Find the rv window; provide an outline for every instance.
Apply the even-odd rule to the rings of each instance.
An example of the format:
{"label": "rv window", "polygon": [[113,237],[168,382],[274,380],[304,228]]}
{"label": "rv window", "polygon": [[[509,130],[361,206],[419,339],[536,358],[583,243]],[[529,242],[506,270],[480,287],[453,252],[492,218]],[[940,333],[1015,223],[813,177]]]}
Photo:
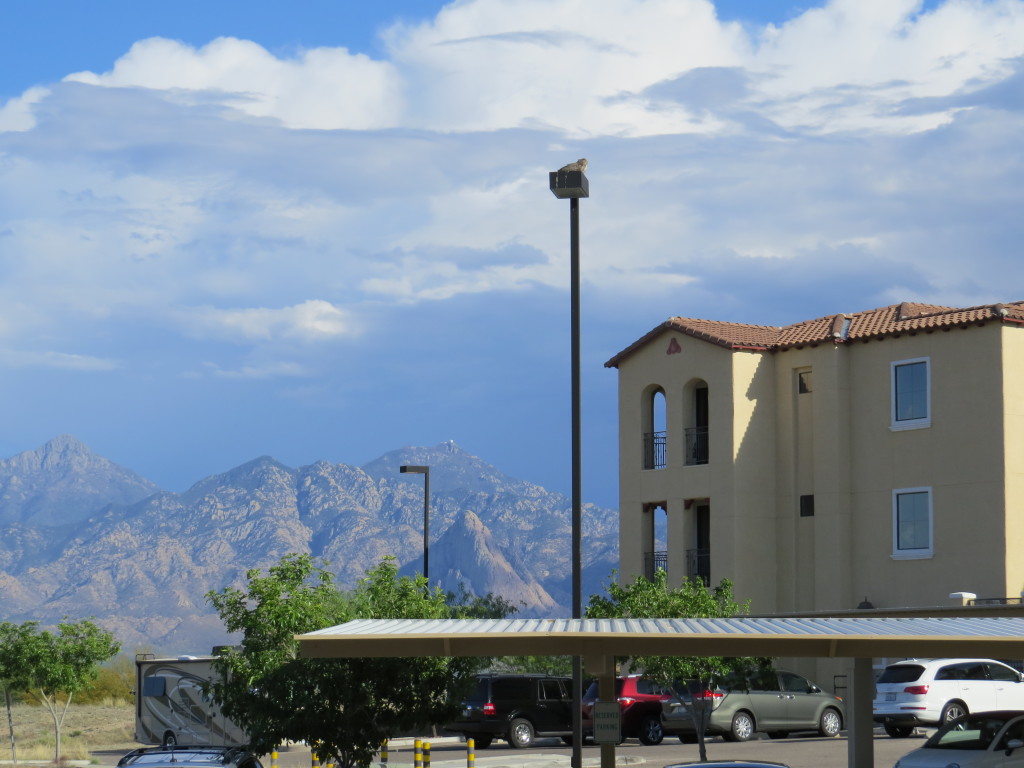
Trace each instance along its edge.
{"label": "rv window", "polygon": [[161,697],[166,695],[166,678],[162,677],[148,677],[143,679],[143,696],[152,697]]}

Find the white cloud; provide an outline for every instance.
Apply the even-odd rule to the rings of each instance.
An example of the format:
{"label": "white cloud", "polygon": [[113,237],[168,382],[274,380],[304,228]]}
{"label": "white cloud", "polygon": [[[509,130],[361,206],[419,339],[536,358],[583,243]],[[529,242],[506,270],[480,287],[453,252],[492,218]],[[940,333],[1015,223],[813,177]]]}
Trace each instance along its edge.
{"label": "white cloud", "polygon": [[25,91],[21,96],[10,99],[0,108],[0,133],[7,131],[28,131],[37,125],[32,110],[34,105],[40,102],[50,95],[50,90],[42,87],[33,87]]}
{"label": "white cloud", "polygon": [[275,309],[265,308],[226,309],[210,307],[198,307],[179,310],[176,314],[177,319],[193,336],[241,341],[267,341],[290,340],[305,342],[315,342],[349,336],[356,332],[348,312],[322,300],[310,300],[297,305]]}
{"label": "white cloud", "polygon": [[397,79],[391,66],[383,62],[376,62],[361,54],[352,55],[342,48],[317,48],[305,51],[295,59],[281,60],[253,42],[231,38],[219,38],[198,49],[177,41],[160,38],[151,38],[137,43],[106,73],[79,72],[66,76],[67,81],[107,87],[138,87],[166,91],[182,99],[189,93],[203,93],[242,113],[256,117],[272,117],[293,128],[340,129],[366,129],[394,125],[400,108]]}
{"label": "white cloud", "polygon": [[929,114],[901,115],[900,106],[911,99],[948,96],[995,82],[1013,72],[1011,61],[1024,55],[1024,5],[1017,0],[972,1],[951,0],[924,14],[921,0],[832,0],[825,7],[810,9],[779,28],[765,29],[757,53],[748,67],[758,77],[758,98],[772,118],[789,127],[805,126],[821,130],[869,129],[899,133],[931,129],[947,122],[953,111],[940,108]]}
{"label": "white cloud", "polygon": [[[751,37],[738,23],[721,23],[710,0],[611,0],[598,4],[577,0],[470,0],[445,6],[434,20],[411,27],[396,25],[386,32],[388,60],[377,60],[339,48],[318,48],[280,59],[253,42],[223,37],[199,48],[157,37],[138,42],[105,73],[79,72],[66,80],[105,87],[139,87],[161,91],[169,100],[193,104],[218,104],[252,117],[272,118],[291,128],[356,129],[399,127],[458,132],[547,127],[574,136],[644,136],[734,131],[736,111],[755,111],[783,126],[824,132],[858,130],[903,133],[933,129],[951,120],[953,108],[937,105],[928,112],[907,115],[901,107],[909,100],[950,96],[995,82],[1010,73],[1013,59],[1024,55],[1024,5],[1018,0],[950,0],[925,13],[920,0],[835,0],[808,10],[779,27],[767,26]],[[652,97],[649,88],[715,67],[745,72],[748,87],[714,108],[680,99]],[[5,107],[10,125],[30,125],[30,108],[42,95],[27,95]]]}

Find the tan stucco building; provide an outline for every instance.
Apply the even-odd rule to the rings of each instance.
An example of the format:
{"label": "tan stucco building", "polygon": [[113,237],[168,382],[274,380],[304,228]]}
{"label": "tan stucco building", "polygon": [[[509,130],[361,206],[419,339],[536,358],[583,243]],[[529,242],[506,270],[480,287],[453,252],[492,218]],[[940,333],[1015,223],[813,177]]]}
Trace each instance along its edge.
{"label": "tan stucco building", "polygon": [[624,580],[665,566],[671,583],[698,574],[714,584],[725,576],[733,581],[737,599],[750,599],[754,614],[851,610],[866,601],[878,608],[949,605],[951,592],[972,592],[980,598],[1019,598],[1024,586],[1024,452],[1024,302],[962,309],[908,303],[846,315],[829,316],[780,328],[672,317],[606,363],[619,371],[620,569]]}

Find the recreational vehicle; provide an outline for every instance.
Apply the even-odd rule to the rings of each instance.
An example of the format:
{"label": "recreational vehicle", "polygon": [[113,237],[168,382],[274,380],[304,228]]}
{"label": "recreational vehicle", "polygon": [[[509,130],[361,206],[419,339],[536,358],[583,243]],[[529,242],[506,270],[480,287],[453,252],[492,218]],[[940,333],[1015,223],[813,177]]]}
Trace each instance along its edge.
{"label": "recreational vehicle", "polygon": [[156,658],[151,654],[139,654],[136,659],[136,717],[135,740],[144,744],[181,745],[245,745],[248,740],[246,734],[235,724],[223,715],[212,699],[203,690],[205,685],[212,681],[215,674],[212,666],[213,656],[200,657]]}

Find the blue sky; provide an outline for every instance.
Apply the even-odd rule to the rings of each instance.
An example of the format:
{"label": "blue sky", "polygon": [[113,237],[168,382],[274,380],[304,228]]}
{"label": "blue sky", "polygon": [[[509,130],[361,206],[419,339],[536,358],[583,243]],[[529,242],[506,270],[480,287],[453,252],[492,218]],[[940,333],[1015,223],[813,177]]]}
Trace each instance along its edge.
{"label": "blue sky", "polygon": [[583,295],[584,496],[616,507],[616,380],[603,362],[672,314],[775,325],[911,300],[961,306],[1024,299],[1023,218],[1024,0],[832,0],[828,2],[742,2],[738,0],[500,0],[258,3],[7,1],[0,14],[0,455],[9,456],[67,432],[172,491],[266,453],[294,466],[322,459],[360,465],[393,448],[452,440],[512,475],[569,491],[568,207],[548,192],[546,172],[586,155],[592,196],[581,204]]}

